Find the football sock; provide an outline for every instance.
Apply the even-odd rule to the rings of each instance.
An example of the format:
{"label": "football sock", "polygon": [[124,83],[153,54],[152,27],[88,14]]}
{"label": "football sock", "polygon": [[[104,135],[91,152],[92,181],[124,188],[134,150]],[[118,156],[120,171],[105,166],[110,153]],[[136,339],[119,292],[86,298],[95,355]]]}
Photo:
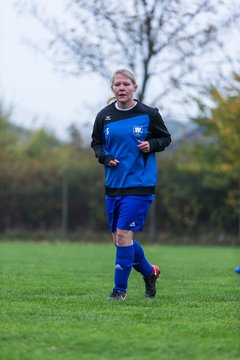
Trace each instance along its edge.
{"label": "football sock", "polygon": [[147,260],[144,253],[143,249],[139,243],[135,240],[133,240],[134,254],[133,268],[137,271],[141,273],[144,277],[148,277],[153,271],[153,269],[151,265]]}
{"label": "football sock", "polygon": [[113,290],[117,290],[119,291],[126,292],[126,291],[128,284],[128,279],[132,268],[134,255],[134,249],[133,245],[129,245],[131,246],[116,246],[116,253],[115,272],[114,279],[115,285]]}

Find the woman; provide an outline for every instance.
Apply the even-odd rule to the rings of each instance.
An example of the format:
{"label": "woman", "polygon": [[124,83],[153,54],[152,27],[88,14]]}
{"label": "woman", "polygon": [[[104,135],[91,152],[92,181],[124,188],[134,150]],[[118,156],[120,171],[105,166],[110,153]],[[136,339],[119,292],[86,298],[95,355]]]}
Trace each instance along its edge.
{"label": "woman", "polygon": [[157,169],[155,152],[163,151],[171,142],[171,137],[157,109],[148,106],[138,101],[134,97],[137,87],[134,75],[126,69],[116,70],[112,78],[111,87],[115,100],[97,114],[92,134],[92,141],[91,145],[99,162],[105,166],[105,186],[107,215],[116,250],[114,285],[108,299],[125,300],[129,277],[132,267],[143,275],[146,289],[145,296],[154,297],[156,293],[156,281],[160,273],[159,268],[155,265],[150,265],[145,256],[141,246],[133,237],[133,232],[142,230],[148,210],[153,200],[157,178]]}

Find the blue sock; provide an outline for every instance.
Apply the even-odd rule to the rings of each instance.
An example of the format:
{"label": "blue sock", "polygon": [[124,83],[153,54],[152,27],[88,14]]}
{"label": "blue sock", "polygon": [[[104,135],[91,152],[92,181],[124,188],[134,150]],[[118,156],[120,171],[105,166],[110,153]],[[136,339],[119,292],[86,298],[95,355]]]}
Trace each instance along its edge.
{"label": "blue sock", "polygon": [[152,267],[145,257],[143,249],[139,243],[135,240],[133,240],[134,253],[134,257],[133,268],[137,271],[141,273],[144,277],[147,277],[152,273],[153,269]]}
{"label": "blue sock", "polygon": [[129,245],[131,246],[117,246],[116,249],[116,257],[115,270],[115,274],[114,279],[115,285],[113,290],[117,290],[126,293],[126,291],[128,284],[128,279],[132,268],[134,255],[134,249],[133,245]]}

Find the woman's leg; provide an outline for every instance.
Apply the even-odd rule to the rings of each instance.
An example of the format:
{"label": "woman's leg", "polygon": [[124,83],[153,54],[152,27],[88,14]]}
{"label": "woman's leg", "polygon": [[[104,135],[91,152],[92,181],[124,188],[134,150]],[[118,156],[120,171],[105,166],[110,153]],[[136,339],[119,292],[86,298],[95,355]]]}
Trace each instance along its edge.
{"label": "woman's leg", "polygon": [[127,289],[128,283],[128,279],[133,265],[134,255],[134,250],[132,238],[133,234],[132,231],[127,230],[117,229],[115,238],[116,242],[116,253],[115,268],[114,281],[115,285],[114,286],[113,291],[119,291],[125,293]]}
{"label": "woman's leg", "polygon": [[150,265],[145,257],[142,247],[135,241],[133,241],[133,227],[135,231],[141,231],[145,221],[147,211],[152,201],[147,201],[133,197],[126,196],[119,199],[107,199],[107,210],[110,227],[113,235],[113,239],[116,247],[116,257],[115,264],[114,283],[113,293],[109,296],[109,300],[115,298],[124,300],[128,284],[128,279],[134,263],[134,268],[143,275],[146,285],[146,291],[147,289],[147,285],[146,280],[149,284],[149,279],[155,277],[155,281],[159,274],[159,269],[157,274],[151,264]]}
{"label": "woman's leg", "polygon": [[144,277],[149,277],[153,271],[152,265],[150,265],[150,264],[146,258],[142,247],[136,240],[133,240],[134,251],[134,255],[133,268],[137,271],[141,273]]}

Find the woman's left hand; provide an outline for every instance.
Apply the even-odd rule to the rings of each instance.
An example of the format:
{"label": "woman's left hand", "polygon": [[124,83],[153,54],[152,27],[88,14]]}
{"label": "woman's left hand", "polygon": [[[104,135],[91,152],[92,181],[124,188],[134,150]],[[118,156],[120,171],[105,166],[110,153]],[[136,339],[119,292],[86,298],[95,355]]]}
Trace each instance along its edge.
{"label": "woman's left hand", "polygon": [[150,145],[148,141],[142,141],[138,140],[138,147],[142,152],[147,153],[150,151]]}

